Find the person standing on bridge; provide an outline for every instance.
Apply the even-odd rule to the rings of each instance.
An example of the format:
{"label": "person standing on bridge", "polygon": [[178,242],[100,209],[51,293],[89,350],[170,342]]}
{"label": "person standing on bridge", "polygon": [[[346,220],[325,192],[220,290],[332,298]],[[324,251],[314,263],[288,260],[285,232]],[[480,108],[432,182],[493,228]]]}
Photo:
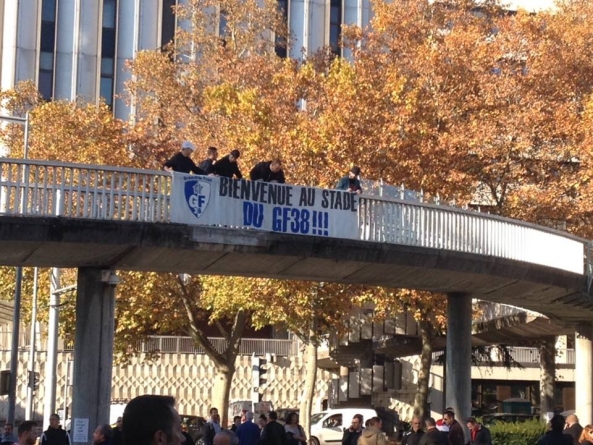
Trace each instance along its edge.
{"label": "person standing on bridge", "polygon": [[243,177],[238,166],[237,161],[240,156],[240,151],[235,149],[236,150],[232,150],[230,154],[222,158],[214,164],[213,169],[213,173],[220,176],[231,178],[235,177],[240,180]]}
{"label": "person standing on bridge", "polygon": [[195,164],[191,158],[191,155],[195,149],[194,144],[189,141],[184,141],[181,147],[181,151],[176,154],[167,161],[164,165],[164,169],[167,171],[172,172],[172,171],[189,174],[191,172],[200,175],[206,175],[206,172],[201,169]]}
{"label": "person standing on bridge", "polygon": [[207,158],[199,164],[199,168],[206,172],[206,174],[214,174],[214,165],[218,157],[218,151],[216,147],[211,147],[208,148],[207,154]]}
{"label": "person standing on bridge", "polygon": [[361,171],[360,167],[354,166],[350,170],[347,176],[342,177],[337,184],[336,189],[342,190],[346,190],[360,194],[362,190],[359,178]]}
{"label": "person standing on bridge", "polygon": [[250,172],[250,179],[255,181],[257,180],[261,180],[265,182],[271,182],[285,184],[285,178],[280,159],[274,159],[274,160],[265,162],[261,162],[255,165]]}

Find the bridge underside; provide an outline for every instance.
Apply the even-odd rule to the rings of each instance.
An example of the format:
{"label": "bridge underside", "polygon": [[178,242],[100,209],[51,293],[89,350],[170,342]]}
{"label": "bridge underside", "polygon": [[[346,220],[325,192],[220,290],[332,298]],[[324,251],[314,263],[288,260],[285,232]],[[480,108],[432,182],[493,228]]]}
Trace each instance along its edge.
{"label": "bridge underside", "polygon": [[593,320],[593,299],[585,293],[586,284],[584,276],[522,262],[442,250],[389,244],[281,234],[234,229],[164,224],[53,218],[11,217],[3,216],[0,228],[0,264],[8,266],[28,266],[73,268],[91,266],[125,270],[259,277],[335,282],[418,289],[439,292],[464,292],[481,299],[523,307],[569,323],[584,320]]}

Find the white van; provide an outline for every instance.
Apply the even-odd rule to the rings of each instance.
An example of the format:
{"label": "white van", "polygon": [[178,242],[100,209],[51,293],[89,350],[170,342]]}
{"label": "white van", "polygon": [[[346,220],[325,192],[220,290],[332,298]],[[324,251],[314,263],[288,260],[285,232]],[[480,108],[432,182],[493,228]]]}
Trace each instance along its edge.
{"label": "white van", "polygon": [[322,445],[341,444],[344,430],[350,427],[354,415],[359,414],[363,415],[363,424],[372,417],[377,417],[377,413],[374,409],[366,408],[339,408],[311,415],[311,441],[312,445]]}

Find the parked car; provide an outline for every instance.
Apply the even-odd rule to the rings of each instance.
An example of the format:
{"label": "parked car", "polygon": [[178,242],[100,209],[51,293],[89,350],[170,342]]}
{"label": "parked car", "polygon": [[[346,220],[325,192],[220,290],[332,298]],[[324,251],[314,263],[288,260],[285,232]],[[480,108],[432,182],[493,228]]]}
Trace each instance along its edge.
{"label": "parked car", "polygon": [[363,423],[369,419],[377,416],[377,412],[371,408],[339,408],[311,415],[311,445],[324,445],[335,444],[336,442],[341,443],[344,429],[350,427],[353,416],[360,413],[363,417]]}
{"label": "parked car", "polygon": [[497,413],[493,414],[483,415],[483,424],[487,426],[492,425],[499,423],[518,423],[525,422],[531,420],[539,420],[540,416],[536,414],[505,413]]}
{"label": "parked car", "polygon": [[203,445],[203,433],[204,425],[208,422],[205,418],[198,416],[189,415],[181,414],[180,416],[182,425],[187,427],[187,431],[193,441],[195,445]]}

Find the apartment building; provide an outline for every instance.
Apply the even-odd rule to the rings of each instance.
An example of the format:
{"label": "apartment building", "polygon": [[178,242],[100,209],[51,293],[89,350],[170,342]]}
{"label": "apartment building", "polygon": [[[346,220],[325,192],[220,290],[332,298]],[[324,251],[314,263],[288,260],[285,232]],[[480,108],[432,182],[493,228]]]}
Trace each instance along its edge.
{"label": "apartment building", "polygon": [[[72,100],[78,98],[98,102],[100,98],[112,106],[116,117],[126,120],[131,112],[130,106],[125,101],[125,83],[130,77],[125,63],[134,58],[139,51],[157,49],[173,40],[176,27],[189,26],[177,20],[171,8],[188,0],[0,0],[0,88],[4,90],[14,87],[19,81],[34,80],[44,98]],[[372,17],[372,0],[278,0],[293,38],[287,49],[278,48],[279,55],[298,59],[324,46],[330,46],[337,55],[348,57],[348,51],[339,47],[341,26],[354,24],[366,28]],[[535,11],[553,5],[553,0],[515,0],[508,2],[511,9],[520,7]],[[224,23],[224,15],[219,20]]]}

